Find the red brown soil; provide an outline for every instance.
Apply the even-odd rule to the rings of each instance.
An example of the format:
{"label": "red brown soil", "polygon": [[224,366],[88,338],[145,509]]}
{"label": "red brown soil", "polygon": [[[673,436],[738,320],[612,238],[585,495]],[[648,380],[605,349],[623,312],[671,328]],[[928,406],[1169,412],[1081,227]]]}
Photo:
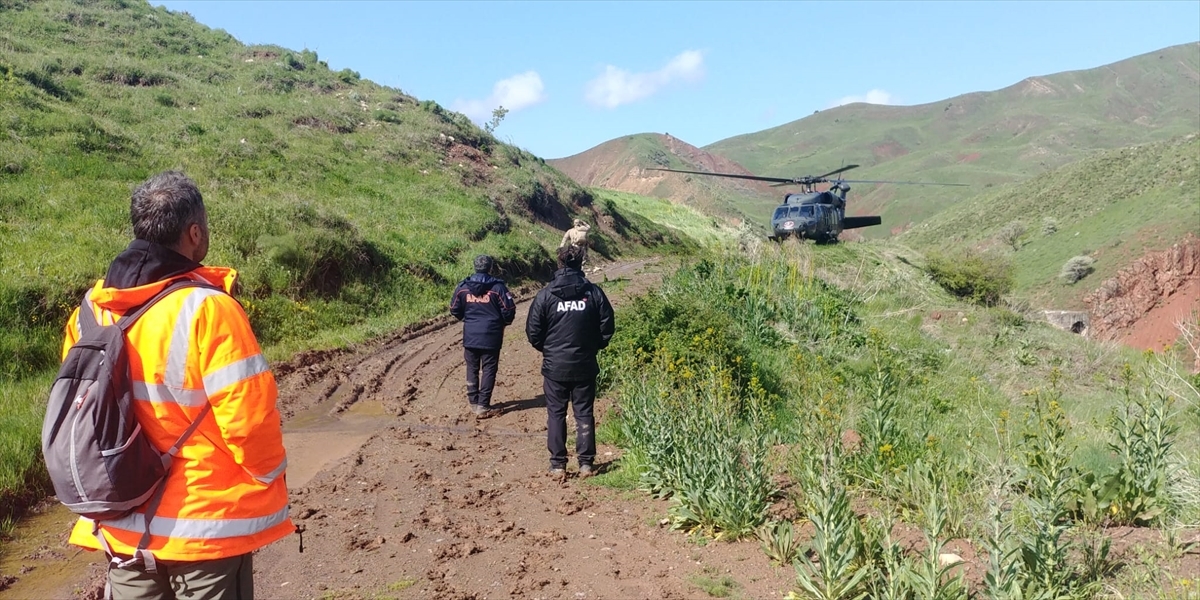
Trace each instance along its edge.
{"label": "red brown soil", "polygon": [[[1091,315],[1090,329],[1095,337],[1104,340],[1117,340],[1134,347],[1159,351],[1176,341],[1179,335],[1176,325],[1180,320],[1197,318],[1196,311],[1200,310],[1200,239],[1190,234],[1183,241],[1166,250],[1149,253],[1104,282],[1083,300]],[[1200,355],[1196,366],[1200,369]]]}
{"label": "red brown soil", "polygon": [[898,142],[892,141],[888,141],[872,148],[872,152],[874,157],[880,162],[900,157],[909,153],[909,149]]}

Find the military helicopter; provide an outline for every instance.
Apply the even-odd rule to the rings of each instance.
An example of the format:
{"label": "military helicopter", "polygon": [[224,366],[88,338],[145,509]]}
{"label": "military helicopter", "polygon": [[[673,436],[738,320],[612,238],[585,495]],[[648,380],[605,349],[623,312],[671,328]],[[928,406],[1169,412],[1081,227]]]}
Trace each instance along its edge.
{"label": "military helicopter", "polygon": [[[881,216],[845,217],[846,194],[851,190],[849,183],[933,185],[964,186],[968,184],[872,180],[848,180],[839,178],[832,180],[827,178],[860,167],[854,163],[821,175],[789,178],[657,168],[651,170],[772,182],[772,187],[798,185],[801,189],[800,193],[786,193],[782,202],[774,211],[771,221],[773,232],[769,239],[779,241],[792,237],[814,240],[817,244],[837,242],[839,235],[843,230],[882,225]],[[817,191],[816,186],[823,183],[833,184],[825,191]]]}

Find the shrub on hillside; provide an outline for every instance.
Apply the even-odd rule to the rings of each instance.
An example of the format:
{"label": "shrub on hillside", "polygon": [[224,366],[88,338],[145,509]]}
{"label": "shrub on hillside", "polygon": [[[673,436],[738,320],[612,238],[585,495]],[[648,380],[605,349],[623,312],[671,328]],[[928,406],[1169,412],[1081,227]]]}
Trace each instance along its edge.
{"label": "shrub on hillside", "polygon": [[1027,231],[1025,224],[1019,221],[1013,221],[1002,227],[998,234],[998,238],[1007,245],[1013,248],[1014,251],[1019,250],[1022,244],[1022,239]]}
{"label": "shrub on hillside", "polygon": [[1013,267],[1010,261],[1001,256],[968,250],[958,254],[931,253],[928,257],[925,270],[936,283],[955,296],[985,306],[994,306],[999,303],[1002,296],[1010,292],[1014,286]]}
{"label": "shrub on hillside", "polygon": [[1059,277],[1068,285],[1074,284],[1094,271],[1094,267],[1095,259],[1089,256],[1080,255],[1071,258],[1064,264],[1060,272]]}
{"label": "shrub on hillside", "polygon": [[1057,220],[1052,217],[1045,217],[1042,224],[1042,232],[1043,236],[1048,236],[1057,232],[1058,228]]}
{"label": "shrub on hillside", "polygon": [[260,297],[273,292],[282,294],[294,300],[337,297],[345,286],[357,282],[367,282],[386,275],[393,267],[393,261],[379,250],[372,242],[363,239],[355,226],[341,216],[325,211],[319,211],[306,204],[299,204],[288,220],[289,230],[276,235],[264,234],[257,238],[252,252],[266,258],[266,265],[252,260],[247,283],[251,294]]}

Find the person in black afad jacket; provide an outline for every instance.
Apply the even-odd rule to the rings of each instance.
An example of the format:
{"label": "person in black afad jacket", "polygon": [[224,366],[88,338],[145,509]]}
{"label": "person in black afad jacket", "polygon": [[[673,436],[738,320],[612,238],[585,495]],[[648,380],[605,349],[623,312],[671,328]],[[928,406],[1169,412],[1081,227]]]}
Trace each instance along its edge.
{"label": "person in black afad jacket", "polygon": [[503,339],[504,328],[512,323],[515,316],[515,301],[503,281],[489,275],[495,262],[489,255],[479,255],[474,260],[475,273],[461,282],[455,290],[450,307],[451,314],[463,322],[463,337],[464,355],[467,371],[467,394],[471,412],[481,419],[498,415],[500,411],[491,407],[491,401]]}
{"label": "person in black afad jacket", "polygon": [[552,282],[537,294],[529,310],[526,326],[526,335],[532,346],[543,354],[542,372],[544,379],[544,392],[548,411],[547,430],[547,446],[550,453],[550,474],[560,478],[565,477],[567,461],[565,421],[568,401],[572,405],[576,424],[576,452],[579,463],[579,477],[588,477],[595,474],[594,462],[596,451],[593,409],[598,371],[597,353],[608,345],[614,333],[614,314],[608,299],[600,288],[586,279],[580,269],[584,252],[581,247],[569,245],[558,249],[558,269]]}

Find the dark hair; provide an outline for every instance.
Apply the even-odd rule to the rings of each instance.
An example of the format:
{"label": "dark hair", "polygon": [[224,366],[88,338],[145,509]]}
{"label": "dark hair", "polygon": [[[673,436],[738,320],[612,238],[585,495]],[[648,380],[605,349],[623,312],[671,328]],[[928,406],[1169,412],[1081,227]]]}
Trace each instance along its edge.
{"label": "dark hair", "polygon": [[493,258],[488,255],[484,254],[476,257],[473,262],[473,266],[476,273],[490,273],[494,264]]}
{"label": "dark hair", "polygon": [[205,211],[202,196],[195,183],[183,173],[176,171],[164,171],[152,177],[141,185],[131,194],[131,217],[135,238],[170,247],[177,245],[187,225],[201,221]]}
{"label": "dark hair", "polygon": [[557,253],[557,260],[559,269],[565,268],[580,269],[583,261],[583,248],[573,245],[569,245],[558,248]]}

